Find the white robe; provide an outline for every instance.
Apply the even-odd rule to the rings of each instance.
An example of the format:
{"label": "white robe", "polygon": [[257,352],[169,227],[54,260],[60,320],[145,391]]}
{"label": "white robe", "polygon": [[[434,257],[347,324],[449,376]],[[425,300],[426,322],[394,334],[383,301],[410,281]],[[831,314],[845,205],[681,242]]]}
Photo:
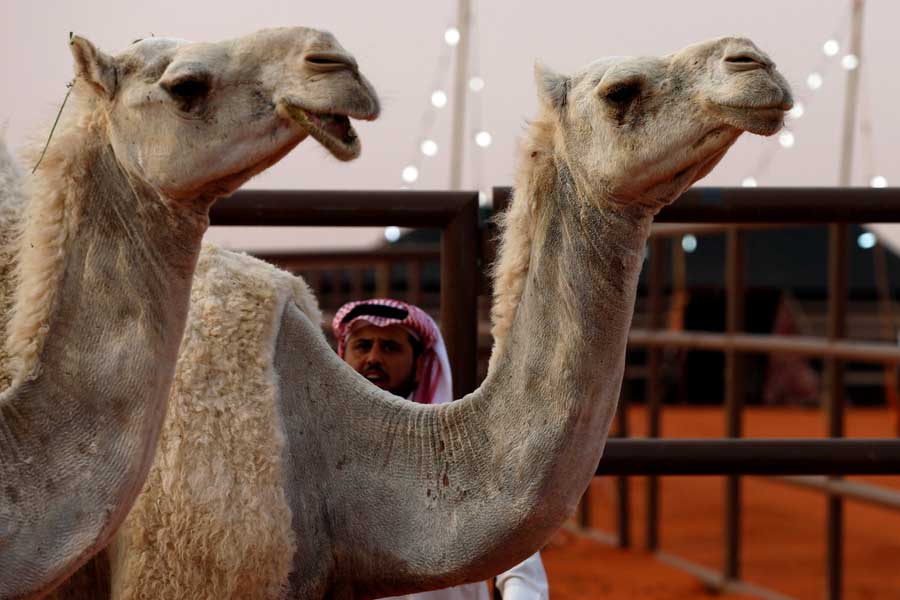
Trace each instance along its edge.
{"label": "white robe", "polygon": [[[541,561],[540,554],[537,552],[524,561],[497,576],[496,585],[499,590],[503,600],[548,600],[549,596],[547,577]],[[484,582],[476,582],[442,589],[405,595],[391,598],[387,600],[491,600],[488,583]]]}

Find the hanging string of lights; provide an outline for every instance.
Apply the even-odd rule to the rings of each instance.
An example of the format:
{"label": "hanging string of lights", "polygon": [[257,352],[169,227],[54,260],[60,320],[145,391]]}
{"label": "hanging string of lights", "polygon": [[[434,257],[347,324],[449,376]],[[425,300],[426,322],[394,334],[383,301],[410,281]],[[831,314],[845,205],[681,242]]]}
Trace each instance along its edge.
{"label": "hanging string of lights", "polygon": [[[409,189],[415,186],[427,164],[427,159],[438,157],[441,147],[433,134],[437,122],[449,102],[448,90],[452,84],[449,73],[454,52],[461,39],[461,32],[452,20],[444,30],[439,59],[435,69],[431,85],[429,99],[421,119],[420,132],[414,143],[410,157],[401,171],[401,189]],[[488,148],[493,142],[493,135],[482,126],[483,102],[481,93],[487,85],[480,71],[479,49],[477,31],[477,21],[473,13],[469,24],[470,66],[472,75],[467,79],[467,92],[476,98],[474,102],[468,102],[467,122],[467,137],[480,149]],[[470,153],[473,179],[478,189],[482,189],[482,153]],[[401,229],[392,226],[385,228],[384,236],[390,242],[398,241],[402,233]],[[484,206],[488,200],[487,192],[479,191],[479,203]]]}

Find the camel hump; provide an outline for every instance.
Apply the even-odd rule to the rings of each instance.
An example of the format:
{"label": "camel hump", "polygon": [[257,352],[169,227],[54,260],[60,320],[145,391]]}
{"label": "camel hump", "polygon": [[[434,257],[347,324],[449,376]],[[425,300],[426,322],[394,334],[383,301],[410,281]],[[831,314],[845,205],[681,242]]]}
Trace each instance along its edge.
{"label": "camel hump", "polygon": [[197,296],[220,297],[238,292],[249,297],[256,296],[259,301],[262,296],[279,298],[276,304],[275,327],[279,321],[286,301],[293,302],[313,323],[320,324],[322,320],[321,312],[314,294],[302,278],[280,269],[266,262],[246,254],[225,250],[213,244],[203,244],[195,275],[192,296],[192,305],[196,301],[204,299]]}
{"label": "camel hump", "polygon": [[[315,322],[322,322],[315,299],[303,280],[253,257],[205,244],[201,251],[192,285],[189,315],[179,354],[165,422],[144,490],[117,535],[111,572],[119,590],[114,600],[132,600],[138,597],[215,599],[222,598],[281,598],[287,585],[296,548],[291,511],[285,495],[284,451],[285,435],[277,400],[279,384],[272,365],[284,307],[294,303]],[[183,556],[203,557],[205,588],[196,590],[196,575]]]}

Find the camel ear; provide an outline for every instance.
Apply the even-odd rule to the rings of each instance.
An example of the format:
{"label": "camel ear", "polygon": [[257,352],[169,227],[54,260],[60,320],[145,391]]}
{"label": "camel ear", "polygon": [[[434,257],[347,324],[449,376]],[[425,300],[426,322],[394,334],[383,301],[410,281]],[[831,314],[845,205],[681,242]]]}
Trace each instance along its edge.
{"label": "camel ear", "polygon": [[100,94],[110,99],[115,95],[117,84],[117,74],[114,59],[96,48],[91,42],[84,38],[70,34],[70,47],[75,63],[75,76],[82,78],[88,83]]}
{"label": "camel ear", "polygon": [[546,106],[560,113],[565,106],[566,106],[570,84],[570,79],[566,76],[555,72],[537,62],[534,69],[536,83],[538,90],[538,96],[541,102]]}

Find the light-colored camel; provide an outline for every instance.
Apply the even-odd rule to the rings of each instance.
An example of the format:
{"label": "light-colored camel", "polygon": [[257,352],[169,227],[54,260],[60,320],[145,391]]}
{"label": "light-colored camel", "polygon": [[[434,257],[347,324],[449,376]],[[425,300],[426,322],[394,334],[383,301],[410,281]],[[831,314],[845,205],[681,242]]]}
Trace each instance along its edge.
{"label": "light-colored camel", "polygon": [[424,406],[401,401],[373,387],[337,358],[323,339],[316,312],[303,289],[293,290],[294,304],[255,300],[284,287],[272,273],[241,282],[234,266],[210,276],[201,268],[165,431],[148,484],[108,554],[113,598],[369,598],[478,580],[508,568],[538,549],[569,514],[594,473],[616,405],[639,271],[653,215],[713,168],[743,131],[766,135],[777,132],[791,103],[790,90],[769,59],[746,39],[727,38],[696,45],[664,58],[617,58],[598,61],[571,77],[537,70],[541,111],[527,134],[496,275],[495,348],[488,377],[478,391],[450,405]]}
{"label": "light-colored camel", "polygon": [[[267,30],[228,42],[204,44],[154,38],[136,42],[115,58],[103,53],[82,37],[70,40],[77,73],[72,98],[36,175],[28,178],[19,241],[13,246],[16,263],[14,304],[8,319],[3,362],[13,382],[0,396],[0,599],[41,596],[105,546],[126,516],[145,480],[161,428],[187,312],[191,282],[211,204],[275,162],[310,134],[342,161],[356,157],[360,145],[347,117],[373,119],[379,112],[378,99],[352,58],[330,34],[303,28]],[[0,180],[0,241],[7,241],[21,207],[13,176],[7,164]],[[5,271],[0,293],[12,280]]]}

